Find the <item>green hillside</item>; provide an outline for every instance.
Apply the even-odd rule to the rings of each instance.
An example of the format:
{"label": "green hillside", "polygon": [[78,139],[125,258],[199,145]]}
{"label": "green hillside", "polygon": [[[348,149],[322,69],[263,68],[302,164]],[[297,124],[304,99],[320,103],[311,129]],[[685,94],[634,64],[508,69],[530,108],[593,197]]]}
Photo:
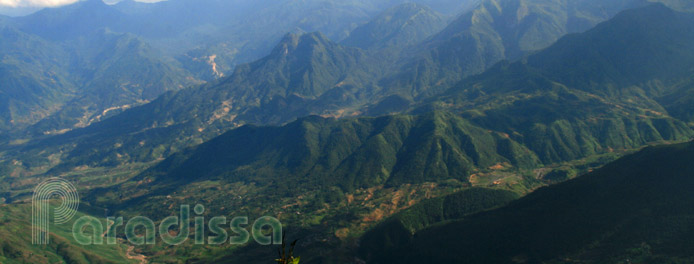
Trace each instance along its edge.
{"label": "green hillside", "polygon": [[[125,1],[115,5],[106,5],[100,0],[89,0],[57,8],[48,8],[25,17],[3,18],[2,26],[8,35],[3,37],[7,42],[14,38],[8,31],[13,31],[32,43],[16,43],[3,49],[3,67],[8,79],[3,82],[10,91],[3,111],[2,126],[5,131],[12,129],[12,134],[2,133],[2,138],[22,141],[45,134],[58,134],[87,125],[118,113],[125,109],[151,101],[163,92],[201,83],[195,79],[211,80],[230,74],[239,63],[253,60],[266,55],[287,32],[308,32],[320,30],[336,40],[344,38],[357,25],[364,23],[383,10],[402,3],[398,1],[352,1],[348,2],[312,1],[298,3],[294,1],[272,1],[248,3],[241,1],[195,1],[181,0],[151,4],[145,4]],[[41,120],[44,121],[28,130],[28,134],[21,130]],[[30,59],[23,60],[30,51],[39,51]],[[420,1],[424,4],[441,4],[440,1]],[[19,94],[12,91],[22,91],[28,94]],[[327,70],[319,74],[335,73]],[[373,64],[359,61],[361,65]],[[292,119],[303,114],[294,114]],[[262,17],[268,19],[248,19]]]}
{"label": "green hillside", "polygon": [[140,39],[132,35],[114,33],[107,30],[97,32],[68,41],[64,44],[70,47],[71,56],[73,61],[70,65],[70,78],[80,85],[75,97],[55,113],[29,128],[29,132],[34,136],[39,136],[45,134],[63,133],[72,129],[84,127],[121,112],[129,108],[143,104],[155,99],[160,95],[168,91],[179,90],[191,85],[200,83],[178,65],[167,60]]}
{"label": "green hillside", "polygon": [[[343,47],[328,40],[320,32],[300,35],[289,34],[279,43],[270,55],[256,62],[239,66],[232,75],[211,83],[165,94],[148,104],[130,110],[83,129],[31,143],[20,150],[27,159],[38,161],[35,150],[41,152],[70,144],[69,154],[63,157],[64,166],[110,166],[131,162],[147,162],[168,156],[183,148],[201,143],[241,124],[250,123],[273,124],[284,123],[311,113],[313,109],[340,109],[368,97],[368,93],[355,93],[371,75],[378,74],[377,65],[359,49]],[[336,114],[350,115],[344,110]]]}
{"label": "green hillside", "polygon": [[[50,243],[46,245],[32,245],[32,212],[30,203],[16,203],[10,205],[0,204],[0,235],[2,239],[0,243],[0,262],[9,264],[32,263],[72,263],[79,264],[98,263],[102,264],[119,263],[140,263],[135,259],[129,259],[128,256],[132,257],[137,254],[129,251],[127,244],[113,245],[99,245],[81,246],[74,238],[72,234],[72,225],[74,221],[60,225],[50,224]],[[81,212],[76,214],[75,219],[87,215]]]}
{"label": "green hillside", "polygon": [[433,99],[418,111],[443,108],[456,111],[480,126],[505,133],[535,152],[546,163],[569,160],[611,150],[629,148],[660,140],[688,140],[693,134],[687,123],[670,116],[664,106],[658,103],[660,96],[683,91],[677,89],[679,83],[688,78],[692,65],[694,50],[688,43],[693,39],[694,16],[673,11],[661,5],[653,5],[643,8],[627,11],[587,32],[566,37],[544,50],[514,63],[501,63],[483,74],[466,79],[439,97]]}
{"label": "green hillside", "polygon": [[[291,236],[312,238],[303,246],[312,256],[303,259],[342,261],[349,255],[324,256],[320,253],[344,247],[364,230],[385,218],[426,198],[435,197],[473,186],[488,186],[515,191],[479,191],[483,201],[477,199],[478,190],[469,191],[471,204],[454,202],[461,196],[453,196],[439,201],[450,208],[439,217],[454,219],[461,216],[450,212],[466,207],[471,212],[502,204],[516,197],[515,193],[526,193],[544,183],[533,177],[532,170],[540,166],[538,159],[530,151],[499,133],[490,133],[453,114],[442,112],[434,112],[420,116],[393,116],[374,118],[327,119],[315,116],[301,119],[281,127],[244,126],[230,131],[196,147],[181,151],[136,176],[109,187],[94,188],[83,196],[88,204],[118,212],[124,215],[145,215],[157,220],[169,215],[178,205],[204,202],[211,215],[247,215],[252,218],[267,215],[280,217]],[[178,251],[182,259],[211,261],[220,257],[228,261],[254,262],[268,249],[252,245],[239,249],[197,249],[192,245],[185,245]],[[158,261],[166,261],[170,248],[152,247],[142,249]],[[411,225],[423,225],[429,221],[442,221],[436,214],[431,216]],[[315,242],[329,239],[329,244]]]}
{"label": "green hillside", "polygon": [[[301,35],[289,34],[263,59],[239,66],[230,76],[206,85],[164,95],[151,103],[85,129],[31,144],[20,150],[23,161],[43,159],[53,153],[51,149],[62,149],[65,154],[62,158],[64,169],[82,165],[109,166],[132,162],[147,162],[166,157],[179,150],[206,141],[238,125],[247,123],[264,124],[282,124],[310,114],[339,117],[364,114],[388,114],[405,110],[412,104],[410,96],[399,92],[408,85],[398,85],[396,90],[388,88],[389,78],[379,80],[394,68],[388,61],[358,49],[337,45],[319,32]],[[470,112],[465,117],[491,130],[507,133],[517,141],[529,145],[547,163],[576,159],[613,149],[637,147],[651,141],[688,139],[691,132],[683,123],[663,115],[665,111],[655,100],[658,94],[645,94],[636,89],[627,93],[629,97],[613,102],[602,102],[584,89],[547,72],[539,72],[539,77],[547,80],[543,83],[532,83],[530,87],[546,89],[550,86],[562,95],[517,93],[500,96],[487,92],[487,96],[463,95],[451,100],[440,99]],[[542,100],[547,100],[556,106],[568,103],[594,105],[589,108],[575,110],[589,113],[570,113],[554,119],[551,115],[536,128],[518,126],[527,117],[518,115],[521,109],[545,116],[547,109],[554,111]],[[522,67],[512,77],[490,76],[507,72],[502,65],[482,75],[466,79],[459,88],[488,77],[490,89],[512,89],[520,84],[513,78],[533,76],[533,71],[525,72]],[[549,65],[550,60],[541,60],[542,56],[552,58],[573,36],[558,44],[529,58],[527,63],[521,62],[515,63],[532,66],[533,59]],[[670,53],[642,53],[637,49],[618,50],[625,57],[632,56],[652,60],[669,61]],[[580,118],[582,122],[594,120],[593,112],[607,115],[610,120],[602,124],[571,127],[554,122],[565,121],[572,122]],[[661,43],[650,41],[650,48],[676,47],[688,39],[678,36]],[[562,139],[553,132],[558,130],[571,131],[579,135],[588,134],[575,139]],[[516,96],[536,99],[536,103],[520,100],[528,105],[510,108],[508,104],[517,100]],[[539,130],[538,138],[520,139],[517,134],[526,134],[533,129]],[[653,76],[650,81],[672,82],[678,80],[665,76]],[[609,33],[595,31],[589,35],[580,35],[581,41]],[[576,81],[591,82],[593,77],[586,71],[583,76],[576,76]],[[673,27],[661,34],[676,34],[687,27]],[[480,111],[486,111],[489,117],[483,120],[475,115]],[[412,84],[411,74],[397,80]],[[433,39],[445,38],[441,34],[458,27],[451,26]],[[664,20],[659,25],[683,22]],[[506,79],[510,83],[503,85],[493,83]],[[627,108],[627,112],[614,108],[617,101],[619,107]],[[37,157],[37,153],[47,149],[43,157]],[[649,119],[644,121],[638,119],[645,114]],[[641,20],[660,18],[644,16]],[[568,102],[577,96],[581,101]],[[603,49],[612,49],[608,42]],[[548,140],[561,142],[548,144]],[[688,51],[686,46],[678,51]]]}
{"label": "green hillside", "polygon": [[353,46],[365,49],[370,49],[375,48],[382,49],[387,48],[396,49],[418,44],[443,29],[446,22],[443,16],[425,6],[418,5],[413,3],[406,3],[392,8],[385,11],[364,25],[358,27],[351,32],[348,38],[347,38],[340,43],[347,46]]}
{"label": "green hillside", "polygon": [[[642,89],[647,96],[654,96],[669,86],[682,80],[688,80],[694,66],[694,50],[689,44],[694,41],[694,16],[690,13],[680,13],[672,10],[661,4],[654,4],[648,7],[625,11],[606,23],[601,24],[583,34],[569,35],[538,54],[528,57],[527,65],[540,70],[548,77],[570,87],[587,91],[603,96],[622,97],[626,92],[620,91],[636,86]],[[657,82],[661,84],[651,84],[647,82]]]}
{"label": "green hillside", "polygon": [[[28,211],[25,203],[37,181],[56,175],[79,185],[84,206],[128,217],[140,215],[162,220],[184,204],[204,204],[204,216],[272,216],[281,219],[289,238],[299,238],[301,263],[633,263],[691,262],[691,199],[687,198],[694,153],[694,143],[678,144],[694,139],[694,16],[687,1],[668,0],[662,5],[639,0],[491,0],[458,2],[450,9],[474,7],[444,26],[448,18],[424,4],[450,5],[450,0],[400,1],[263,1],[172,0],[150,5],[128,1],[112,6],[91,0],[0,23],[0,171],[0,234],[12,243],[0,241],[0,262],[97,263],[122,262],[132,254],[132,247],[86,248],[74,245],[65,229],[54,229],[57,244],[39,248],[26,242]],[[154,263],[271,263],[276,248],[257,245],[195,245],[190,241],[177,247],[160,244],[135,248]],[[267,55],[251,63],[237,64],[260,54]]]}
{"label": "green hillside", "polygon": [[460,16],[428,41],[387,80],[386,87],[396,90],[405,97],[424,98],[446,89],[465,77],[480,73],[491,67],[501,60],[515,60],[527,54],[547,47],[566,34],[584,31],[612,17],[623,10],[645,4],[643,0],[618,0],[612,1],[588,0],[574,1],[552,0],[529,1],[505,0],[484,0],[473,10]]}
{"label": "green hillside", "polygon": [[0,83],[2,83],[2,91],[0,95],[0,131],[6,132],[13,128],[21,128],[30,125],[51,114],[63,105],[77,89],[76,85],[68,78],[66,58],[67,58],[60,46],[46,41],[38,37],[24,33],[11,26],[0,26],[0,54],[2,54],[0,66]]}
{"label": "green hillside", "polygon": [[387,252],[395,248],[406,246],[411,242],[415,233],[431,226],[449,221],[458,220],[470,215],[506,205],[518,198],[516,194],[510,191],[476,188],[465,190],[442,197],[423,201],[394,215],[368,231],[360,239],[360,250],[359,254],[366,257],[381,254],[378,252]]}
{"label": "green hillside", "polygon": [[162,195],[157,189],[170,191],[183,188],[194,182],[216,180],[231,182],[241,182],[267,187],[267,196],[296,196],[303,190],[311,191],[323,188],[338,187],[346,192],[383,185],[394,187],[406,184],[417,184],[454,179],[461,182],[468,182],[471,174],[491,170],[490,168],[502,164],[517,171],[537,168],[539,160],[527,149],[498,133],[489,133],[452,114],[440,112],[434,112],[423,116],[399,116],[337,120],[314,117],[305,118],[281,127],[262,127],[246,126],[230,131],[191,150],[179,152],[132,180],[150,183],[134,187],[128,184],[122,186],[120,196],[141,199],[130,194],[141,193]]}
{"label": "green hillside", "polygon": [[8,139],[21,140],[38,137],[48,134],[60,134],[75,128],[84,127],[107,116],[112,115],[130,107],[143,104],[169,90],[177,90],[186,86],[199,83],[177,65],[163,57],[135,36],[115,33],[105,30],[97,31],[71,39],[59,41],[47,39],[20,31],[16,26],[1,26],[0,32],[2,45],[0,71],[3,85],[0,99],[3,103],[0,109],[0,133]]}
{"label": "green hillside", "polygon": [[[387,148],[374,153],[364,152],[349,159],[342,157],[320,163],[332,150],[313,146],[318,139],[287,138],[289,144],[273,143],[284,148],[270,153],[244,153],[245,163],[210,166],[209,176],[244,168],[248,175],[290,175],[307,178],[306,183],[324,181],[327,187],[339,182],[345,190],[385,184],[392,186],[453,178],[464,181],[478,168],[486,168],[507,162],[510,166],[523,169],[536,169],[540,164],[551,165],[602,155],[615,155],[653,143],[690,140],[694,133],[686,122],[673,118],[656,100],[670,90],[668,83],[678,83],[686,77],[686,72],[645,76],[640,83],[622,82],[633,78],[620,75],[598,79],[588,72],[565,77],[553,74],[560,66],[542,68],[541,65],[556,65],[571,55],[561,47],[608,35],[614,40],[637,40],[660,36],[667,37],[661,42],[638,41],[649,48],[681,47],[668,53],[642,53],[639,47],[614,51],[613,56],[632,57],[644,61],[672,61],[673,65],[683,65],[692,47],[678,44],[691,39],[690,15],[676,12],[659,5],[628,11],[588,32],[567,37],[549,48],[518,62],[500,64],[483,74],[468,78],[445,93],[426,101],[413,111],[418,122],[434,116],[438,123],[452,124],[460,131],[446,131],[440,139],[437,133],[403,130],[393,134],[422,133],[418,139],[400,143],[390,136],[383,136],[384,143],[372,138],[364,147],[386,143]],[[378,73],[377,64],[369,64],[373,59],[359,49],[343,47],[328,40],[319,33],[301,35],[288,34],[268,56],[256,62],[240,66],[233,75],[215,82],[166,94],[146,105],[132,109],[89,127],[8,150],[13,159],[4,161],[4,168],[10,175],[37,174],[35,168],[41,168],[49,175],[60,175],[81,168],[117,168],[122,165],[139,167],[139,163],[149,164],[216,137],[229,130],[232,135],[249,129],[231,130],[245,123],[285,123],[299,116],[311,114],[321,109],[343,109],[338,113],[323,112],[324,116],[344,116],[357,113],[350,106],[368,98],[368,79]],[[577,49],[576,64],[581,65],[580,58],[595,59],[591,52],[608,52],[614,48],[607,44],[591,49]],[[616,33],[623,24],[631,24],[638,33]],[[636,86],[648,82],[659,83],[660,90]],[[464,149],[461,142],[477,142],[474,149]],[[620,69],[624,66],[607,62],[602,67]],[[194,164],[187,170],[196,171],[208,165]],[[591,87],[613,87],[608,94]],[[484,142],[501,148],[479,147]],[[295,159],[296,164],[279,162],[290,158]],[[432,108],[446,110],[431,115]],[[596,84],[589,87],[580,84],[588,82]],[[429,129],[441,129],[435,125],[429,125]],[[615,92],[621,96],[606,97]],[[573,64],[564,64],[571,69]]]}
{"label": "green hillside", "polygon": [[476,263],[573,263],[578,262],[601,263],[688,263],[693,259],[691,248],[692,202],[690,192],[694,170],[691,161],[694,157],[694,143],[676,145],[652,147],[633,155],[628,156],[580,178],[554,186],[541,189],[505,207],[489,212],[477,214],[458,221],[433,227],[417,233],[410,245],[389,249],[383,254],[373,252],[373,263],[419,263],[423,261],[445,263],[455,262]]}
{"label": "green hillside", "polygon": [[689,123],[690,126],[694,125],[694,81],[684,81],[673,86],[673,88],[662,96],[658,97],[658,102],[662,104],[668,112],[672,116],[680,119]]}

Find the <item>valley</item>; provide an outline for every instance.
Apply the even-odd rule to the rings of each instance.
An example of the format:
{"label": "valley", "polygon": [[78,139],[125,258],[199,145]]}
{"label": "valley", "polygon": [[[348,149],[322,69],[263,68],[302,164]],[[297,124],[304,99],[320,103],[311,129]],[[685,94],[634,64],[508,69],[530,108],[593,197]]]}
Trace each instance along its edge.
{"label": "valley", "polygon": [[74,240],[67,226],[56,225],[49,236],[58,243],[36,246],[30,242],[32,189],[46,178],[59,177],[77,186],[80,198],[80,216],[164,219],[176,215],[180,205],[205,205],[203,217],[225,216],[274,217],[282,222],[287,240],[299,239],[295,253],[306,263],[691,263],[688,193],[694,135],[694,5],[684,0],[584,0],[376,1],[257,1],[169,0],[150,4],[126,0],[111,5],[98,0],[86,0],[17,17],[0,17],[0,234],[8,238],[0,244],[0,263],[271,263],[278,245],[198,245],[189,240],[181,245],[130,245],[84,246]]}

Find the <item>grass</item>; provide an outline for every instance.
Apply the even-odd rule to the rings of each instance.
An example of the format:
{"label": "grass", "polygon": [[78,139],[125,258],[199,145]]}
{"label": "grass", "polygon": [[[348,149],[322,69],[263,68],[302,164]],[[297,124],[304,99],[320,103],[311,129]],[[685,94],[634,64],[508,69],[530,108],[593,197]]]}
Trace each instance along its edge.
{"label": "grass", "polygon": [[126,257],[127,245],[122,243],[115,245],[93,245],[83,246],[76,242],[72,234],[72,225],[75,219],[87,215],[79,211],[70,222],[60,225],[50,224],[50,243],[46,245],[33,245],[31,241],[32,234],[31,223],[31,203],[12,204],[0,205],[0,235],[3,239],[0,243],[0,262],[9,264],[18,263],[59,263],[63,262],[70,263],[138,263]]}

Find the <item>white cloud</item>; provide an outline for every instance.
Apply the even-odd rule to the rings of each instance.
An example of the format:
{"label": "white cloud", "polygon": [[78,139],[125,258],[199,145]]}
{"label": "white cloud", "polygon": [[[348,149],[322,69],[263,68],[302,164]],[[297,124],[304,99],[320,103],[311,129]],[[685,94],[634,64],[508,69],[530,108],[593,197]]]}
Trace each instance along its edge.
{"label": "white cloud", "polygon": [[54,7],[73,3],[79,0],[0,0],[0,6],[11,7],[15,8],[22,7]]}
{"label": "white cloud", "polygon": [[[137,2],[150,3],[154,3],[164,1],[168,1],[166,0],[133,0]],[[124,0],[103,0],[105,3],[110,4],[115,4]]]}
{"label": "white cloud", "polygon": [[[0,7],[18,8],[35,7],[55,7],[75,3],[81,0],[0,0]],[[141,2],[146,2],[151,3],[155,2],[164,1],[162,0],[135,0]],[[121,0],[107,0],[106,2],[111,3],[115,3]]]}

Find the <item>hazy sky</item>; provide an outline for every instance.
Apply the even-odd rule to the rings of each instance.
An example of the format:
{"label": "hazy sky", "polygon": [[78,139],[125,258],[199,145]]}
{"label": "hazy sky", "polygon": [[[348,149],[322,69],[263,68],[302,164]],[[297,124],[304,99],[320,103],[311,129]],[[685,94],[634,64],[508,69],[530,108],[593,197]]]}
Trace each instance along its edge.
{"label": "hazy sky", "polygon": [[[81,0],[0,0],[0,15],[21,16],[29,14],[39,10],[45,7],[56,7],[60,6],[74,3]],[[134,0],[140,2],[155,2],[164,1],[166,0]],[[103,1],[109,4],[113,4],[118,2],[122,0],[105,0]]]}
{"label": "hazy sky", "polygon": [[[31,7],[54,7],[73,3],[79,0],[0,0],[0,6],[12,8]],[[157,2],[163,0],[135,0],[141,2]],[[108,0],[104,2],[110,3],[114,3],[120,0]]]}

